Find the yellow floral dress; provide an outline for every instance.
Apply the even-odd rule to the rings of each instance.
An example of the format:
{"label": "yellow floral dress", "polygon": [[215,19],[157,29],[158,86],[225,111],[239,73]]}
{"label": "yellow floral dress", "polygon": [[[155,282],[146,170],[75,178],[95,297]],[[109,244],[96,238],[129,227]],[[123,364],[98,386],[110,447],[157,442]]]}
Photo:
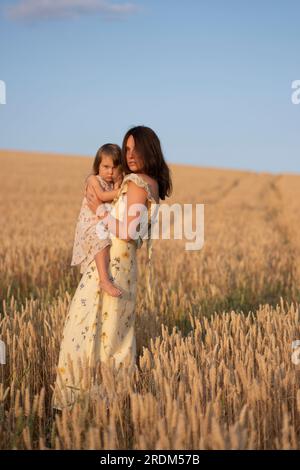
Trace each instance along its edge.
{"label": "yellow floral dress", "polygon": [[[127,193],[127,181],[133,181],[139,186],[145,188],[147,195],[147,208],[146,215],[148,220],[147,231],[137,240],[126,241],[111,235],[111,240],[109,273],[115,284],[122,289],[123,293],[122,297],[112,297],[103,291],[102,304],[100,309],[100,294],[97,268],[94,260],[89,264],[80,281],[70,306],[65,322],[58,362],[56,380],[53,390],[52,407],[58,409],[71,406],[75,402],[78,392],[86,387],[85,371],[95,367],[100,362],[126,367],[129,372],[134,370],[136,365],[135,311],[137,282],[137,274],[136,251],[142,244],[146,236],[148,252],[148,274],[150,269],[152,249],[151,226],[155,220],[153,216],[153,206],[156,211],[158,207],[149,185],[142,177],[135,173],[131,173],[125,176],[117,196],[113,202],[112,215],[118,219],[123,221],[124,213],[124,198]],[[151,297],[150,273],[147,277],[148,293]]]}

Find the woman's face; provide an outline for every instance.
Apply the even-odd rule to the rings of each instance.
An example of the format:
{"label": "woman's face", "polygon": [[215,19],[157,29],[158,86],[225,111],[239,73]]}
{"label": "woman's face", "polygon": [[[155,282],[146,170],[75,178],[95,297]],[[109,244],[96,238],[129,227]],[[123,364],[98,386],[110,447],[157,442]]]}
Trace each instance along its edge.
{"label": "woman's face", "polygon": [[143,161],[141,157],[139,156],[135,150],[135,144],[134,139],[132,135],[130,135],[127,140],[126,147],[126,158],[127,164],[130,170],[133,172],[137,173],[142,171],[143,167]]}

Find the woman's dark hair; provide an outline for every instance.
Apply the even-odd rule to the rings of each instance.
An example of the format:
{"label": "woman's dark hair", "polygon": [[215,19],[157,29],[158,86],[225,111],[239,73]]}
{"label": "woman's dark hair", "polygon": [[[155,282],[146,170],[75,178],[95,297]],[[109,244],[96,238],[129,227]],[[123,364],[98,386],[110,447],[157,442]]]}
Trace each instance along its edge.
{"label": "woman's dark hair", "polygon": [[163,201],[167,195],[169,197],[172,191],[172,184],[170,170],[164,158],[159,138],[151,128],[144,126],[137,126],[128,130],[124,137],[122,147],[122,161],[125,174],[132,173],[127,164],[126,155],[126,147],[129,136],[132,135],[134,139],[136,151],[143,161],[143,172],[157,180],[159,187],[159,196]]}
{"label": "woman's dark hair", "polygon": [[103,145],[98,149],[93,164],[93,173],[94,175],[98,175],[99,171],[99,166],[102,160],[103,156],[104,155],[111,156],[112,159],[115,166],[121,165],[122,163],[122,155],[121,148],[116,144],[108,143]]}

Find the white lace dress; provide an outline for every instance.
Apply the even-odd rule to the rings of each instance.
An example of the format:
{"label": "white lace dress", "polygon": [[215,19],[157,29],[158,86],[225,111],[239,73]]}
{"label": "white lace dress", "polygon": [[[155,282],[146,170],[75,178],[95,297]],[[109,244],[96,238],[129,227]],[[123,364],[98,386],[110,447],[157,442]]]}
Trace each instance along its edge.
{"label": "white lace dress", "polygon": [[[101,239],[96,231],[96,226],[99,221],[98,217],[92,212],[87,203],[86,197],[84,197],[82,203],[76,226],[75,233],[71,266],[80,265],[80,272],[81,274],[85,272],[89,264],[93,261],[95,254],[107,246],[112,244],[109,236],[104,237],[104,231]],[[113,183],[106,182],[100,175],[96,175],[100,185],[104,191],[109,191],[113,190]],[[102,203],[103,210],[108,210],[108,204]]]}

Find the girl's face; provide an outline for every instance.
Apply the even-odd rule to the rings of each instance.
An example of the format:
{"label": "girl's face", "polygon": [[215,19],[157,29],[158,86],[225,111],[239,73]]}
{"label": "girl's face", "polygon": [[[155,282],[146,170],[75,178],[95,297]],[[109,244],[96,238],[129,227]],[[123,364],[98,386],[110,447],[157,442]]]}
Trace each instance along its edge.
{"label": "girl's face", "polygon": [[130,135],[127,140],[126,147],[126,158],[127,164],[130,170],[133,172],[137,173],[142,172],[143,168],[143,161],[141,157],[136,153],[135,148],[135,144],[134,139],[132,135]]}
{"label": "girl's face", "polygon": [[102,156],[102,160],[99,166],[99,176],[101,176],[104,180],[108,182],[112,182],[113,180],[113,172],[115,167],[111,156],[103,154]]}

